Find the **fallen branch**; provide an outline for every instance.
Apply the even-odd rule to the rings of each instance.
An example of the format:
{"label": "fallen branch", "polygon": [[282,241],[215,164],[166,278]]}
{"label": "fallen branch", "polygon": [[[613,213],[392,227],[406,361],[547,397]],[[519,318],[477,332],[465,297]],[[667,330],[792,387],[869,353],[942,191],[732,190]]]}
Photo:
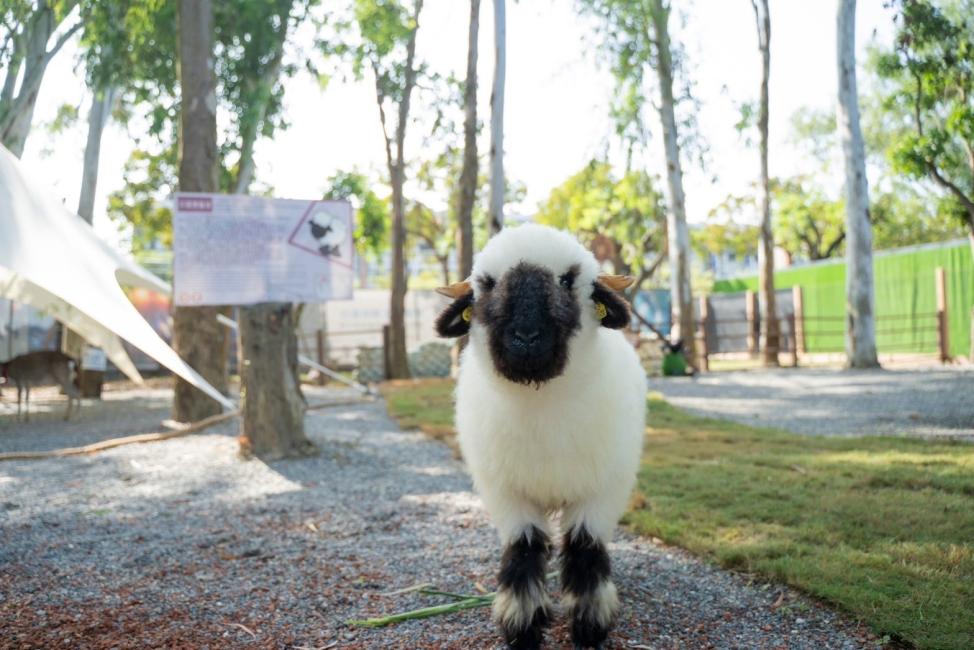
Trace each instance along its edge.
{"label": "fallen branch", "polygon": [[257,637],[256,633],[245,625],[238,623],[231,623],[228,625],[237,627],[251,635],[252,638],[256,639]]}
{"label": "fallen branch", "polygon": [[240,410],[236,410],[225,413],[218,414],[190,424],[182,428],[172,431],[140,434],[111,439],[79,447],[62,448],[53,450],[36,452],[6,452],[0,453],[0,461],[45,459],[90,454],[121,446],[166,440],[183,436],[193,433],[238,416]]}

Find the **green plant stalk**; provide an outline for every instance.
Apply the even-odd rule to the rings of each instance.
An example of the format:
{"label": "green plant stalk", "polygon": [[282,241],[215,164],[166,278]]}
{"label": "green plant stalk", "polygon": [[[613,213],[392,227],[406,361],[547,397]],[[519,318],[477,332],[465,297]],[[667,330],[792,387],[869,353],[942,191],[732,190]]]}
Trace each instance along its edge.
{"label": "green plant stalk", "polygon": [[462,594],[438,590],[434,588],[424,588],[419,590],[419,593],[423,595],[436,596],[442,596],[451,598],[455,600],[463,600],[481,598],[488,595],[492,595],[493,591],[491,594],[482,593],[484,594]]}
{"label": "green plant stalk", "polygon": [[350,620],[345,623],[351,626],[376,628],[408,620],[419,619],[452,613],[490,605],[493,601],[495,594],[490,594],[469,598],[452,603],[422,608],[383,617],[357,620]]}

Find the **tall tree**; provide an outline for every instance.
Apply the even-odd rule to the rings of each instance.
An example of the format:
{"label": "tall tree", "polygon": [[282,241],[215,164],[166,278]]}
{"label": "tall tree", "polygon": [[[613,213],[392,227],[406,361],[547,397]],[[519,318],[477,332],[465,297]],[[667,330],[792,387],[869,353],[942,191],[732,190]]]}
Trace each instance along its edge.
{"label": "tall tree", "polygon": [[629,145],[646,138],[648,132],[641,116],[644,108],[654,103],[646,93],[648,71],[655,71],[658,100],[656,106],[662,129],[665,156],[668,206],[666,227],[673,324],[671,337],[685,339],[687,359],[694,364],[695,353],[693,341],[695,337],[690,270],[690,241],[686,218],[681,151],[681,135],[678,127],[677,110],[674,88],[677,69],[674,63],[674,44],[670,41],[669,24],[671,3],[661,0],[634,2],[627,0],[582,0],[581,7],[596,18],[603,41],[601,49],[610,57],[612,73],[616,80],[616,105],[612,108],[617,124],[617,131]]}
{"label": "tall tree", "polygon": [[[216,192],[218,188],[218,158],[216,112],[216,77],[214,69],[214,27],[213,10],[210,0],[180,0],[178,8],[179,44],[179,75],[181,94],[181,116],[179,174],[179,190],[193,192]],[[206,306],[202,307],[176,307],[173,313],[173,343],[177,353],[219,391],[226,392],[228,384],[226,330],[217,322],[220,307]],[[173,411],[174,419],[184,422],[195,421],[221,412],[220,404],[183,380],[177,378]]]}
{"label": "tall tree", "polygon": [[[116,96],[113,87],[102,90],[95,89],[88,116],[88,132],[84,155],[81,186],[79,196],[78,215],[88,223],[92,223],[101,147],[102,135],[108,120]],[[82,359],[82,363],[78,370],[77,382],[83,397],[100,397],[104,374],[102,370],[92,370],[84,367],[84,339],[73,331],[65,327],[61,342],[61,350],[77,359]]]}
{"label": "tall tree", "polygon": [[90,224],[93,220],[93,213],[96,194],[102,138],[104,130],[108,122],[117,94],[115,88],[94,89],[88,115],[88,131],[84,153],[82,180],[79,197],[78,215]]}
{"label": "tall tree", "polygon": [[874,66],[885,83],[883,109],[901,119],[902,129],[891,130],[894,135],[889,151],[895,169],[914,177],[931,179],[943,191],[946,207],[966,226],[971,247],[974,253],[974,18],[974,0],[959,0],[938,5],[927,0],[896,0],[896,32],[893,49],[879,54]]}
{"label": "tall tree", "polygon": [[[124,169],[125,186],[109,198],[109,216],[131,229],[134,249],[171,244],[171,212],[162,204],[175,188],[179,111],[176,4],[151,0],[122,0],[118,2],[93,4],[92,13],[103,28],[94,33],[91,20],[86,24],[84,45],[88,68],[98,71],[97,85],[114,84],[120,91],[119,108],[115,114],[125,122],[134,115],[140,128],[148,122],[148,136],[133,134],[136,147]],[[288,9],[292,8],[290,30],[302,20],[315,0],[277,0],[255,3],[250,0],[224,0],[214,7],[218,112],[226,114],[219,135],[219,192],[245,191],[255,178],[254,147],[259,138],[268,137],[286,126],[281,117],[285,80],[296,72],[296,66],[283,63],[279,43]]]}
{"label": "tall tree", "polygon": [[[305,402],[300,389],[297,334],[300,307],[291,303],[268,302],[240,307],[239,311],[241,400],[242,415],[240,444],[243,455],[256,455],[265,460],[303,456],[315,453],[316,448],[306,436],[304,426]],[[291,26],[300,19],[294,12],[295,0],[275,0],[271,2],[245,4],[217,23],[227,45],[239,51],[231,62],[240,81],[233,89],[237,94],[230,100],[236,109],[238,157],[232,186],[236,194],[248,194],[255,172],[254,148],[258,138],[270,129],[265,123],[281,96],[280,81],[285,46]]]}
{"label": "tall tree", "polygon": [[494,14],[494,30],[495,62],[493,84],[490,103],[491,109],[490,185],[489,232],[491,236],[499,232],[503,228],[504,216],[505,181],[503,163],[504,151],[503,147],[504,101],[506,74],[506,17],[505,0],[493,0]]}
{"label": "tall tree", "polygon": [[768,0],[751,0],[755,15],[762,68],[758,122],[760,137],[760,187],[761,193],[760,220],[760,238],[758,250],[759,274],[759,295],[761,318],[761,347],[764,366],[778,366],[779,333],[774,282],[774,241],[771,218],[771,201],[768,162],[769,86],[770,70],[770,21]]}
{"label": "tall tree", "polygon": [[480,0],[470,0],[471,8],[468,35],[468,48],[466,78],[464,86],[464,151],[463,164],[460,181],[460,193],[458,201],[457,218],[459,278],[468,278],[472,270],[474,245],[472,217],[476,196],[478,169],[477,130],[477,73]]}
{"label": "tall tree", "polygon": [[222,2],[218,5],[215,18],[216,39],[225,55],[221,57],[221,99],[228,107],[233,118],[222,148],[225,162],[236,155],[235,163],[226,171],[231,175],[228,188],[234,193],[247,194],[255,176],[254,148],[260,138],[271,136],[279,124],[284,78],[294,74],[295,66],[284,64],[285,43],[292,30],[303,21],[313,0],[268,0],[258,3],[237,0],[233,2]]}
{"label": "tall tree", "polygon": [[71,18],[79,0],[9,0],[0,5],[0,67],[6,67],[0,92],[0,143],[18,157],[22,155],[29,132],[40,87],[49,63],[75,33],[82,29],[83,23],[80,18]]}
{"label": "tall tree", "polygon": [[404,306],[407,283],[405,264],[405,204],[404,187],[407,161],[405,143],[410,117],[411,98],[421,70],[416,60],[416,43],[423,0],[411,0],[408,6],[400,1],[354,0],[354,18],[361,39],[354,45],[321,44],[326,53],[337,52],[351,57],[353,69],[358,76],[365,67],[372,70],[392,194],[392,222],[391,237],[392,257],[390,307],[390,338],[387,353],[389,374],[393,378],[409,377],[406,343]]}
{"label": "tall tree", "polygon": [[875,338],[874,293],[872,254],[872,232],[869,213],[868,186],[865,165],[865,149],[859,122],[859,109],[856,76],[855,35],[856,0],[839,0],[837,15],[837,41],[838,87],[837,124],[842,143],[845,165],[846,211],[846,297],[847,303],[846,348],[847,364],[854,368],[869,368],[879,366]]}
{"label": "tall tree", "polygon": [[668,24],[671,6],[662,0],[650,0],[649,4],[656,58],[656,73],[658,78],[660,99],[659,114],[662,126],[667,173],[669,208],[667,223],[672,311],[672,319],[674,326],[674,336],[685,340],[688,360],[692,366],[695,358],[694,340],[695,334],[690,272],[690,245],[686,216],[682,166],[673,88],[674,83],[672,57]]}

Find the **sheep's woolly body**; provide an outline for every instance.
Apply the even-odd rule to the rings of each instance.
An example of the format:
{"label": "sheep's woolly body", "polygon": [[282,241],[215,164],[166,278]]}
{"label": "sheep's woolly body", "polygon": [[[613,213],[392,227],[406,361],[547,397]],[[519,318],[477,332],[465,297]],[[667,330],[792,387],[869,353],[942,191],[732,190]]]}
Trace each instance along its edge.
{"label": "sheep's woolly body", "polygon": [[[635,479],[645,424],[645,376],[635,352],[621,332],[600,327],[590,294],[599,269],[595,258],[568,234],[531,224],[505,230],[493,239],[475,261],[474,278],[487,274],[496,278],[523,260],[547,268],[557,277],[577,264],[579,271],[573,289],[582,308],[581,327],[571,339],[568,365],[561,375],[536,387],[516,384],[499,375],[492,364],[484,327],[475,321],[471,327],[469,344],[463,353],[458,381],[456,413],[460,445],[476,486],[505,543],[532,525],[548,531],[547,513],[562,508],[565,530],[582,523],[598,539],[607,542],[627,503]],[[480,290],[474,282],[474,302]]]}

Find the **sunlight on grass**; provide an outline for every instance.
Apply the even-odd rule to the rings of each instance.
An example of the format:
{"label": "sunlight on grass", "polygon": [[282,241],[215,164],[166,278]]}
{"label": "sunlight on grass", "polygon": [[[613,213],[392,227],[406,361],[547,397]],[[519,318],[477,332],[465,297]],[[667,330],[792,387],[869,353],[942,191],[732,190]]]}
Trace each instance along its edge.
{"label": "sunlight on grass", "polygon": [[[974,470],[974,445],[887,437],[847,438],[810,437],[689,415],[651,393],[648,402],[650,416],[638,486],[623,522],[635,531],[688,549],[728,568],[754,573],[796,587],[837,606],[868,623],[879,634],[905,640],[921,648],[974,648]],[[442,381],[392,385],[384,389],[392,415],[405,425],[452,431],[452,382]]]}

